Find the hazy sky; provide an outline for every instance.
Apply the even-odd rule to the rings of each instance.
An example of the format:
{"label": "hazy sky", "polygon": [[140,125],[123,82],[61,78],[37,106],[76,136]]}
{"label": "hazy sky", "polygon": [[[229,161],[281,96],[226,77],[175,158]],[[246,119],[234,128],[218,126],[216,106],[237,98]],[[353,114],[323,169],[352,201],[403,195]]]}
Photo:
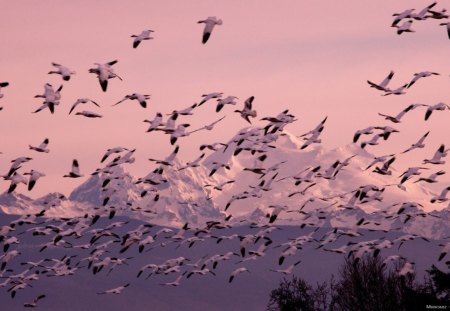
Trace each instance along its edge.
{"label": "hazy sky", "polygon": [[[78,158],[83,173],[87,176],[99,166],[99,161],[107,148],[122,146],[136,149],[136,163],[127,167],[136,176],[143,176],[153,168],[148,157],[162,158],[172,151],[168,137],[160,133],[145,133],[147,126],[142,120],[153,118],[157,111],[166,113],[193,105],[204,93],[219,92],[240,97],[238,106],[224,108],[220,114],[215,114],[213,102],[203,105],[193,116],[184,118],[195,129],[226,115],[226,119],[211,132],[202,131],[180,140],[181,158],[187,161],[199,156],[198,146],[202,143],[226,141],[248,123],[231,111],[242,108],[244,99],[255,95],[254,107],[258,110],[258,117],[273,116],[287,108],[300,120],[286,128],[294,134],[302,134],[317,125],[324,117],[328,117],[322,139],[324,146],[331,148],[350,143],[355,130],[372,125],[392,125],[378,116],[377,112],[395,115],[411,103],[435,104],[440,101],[450,103],[449,53],[450,43],[445,30],[436,20],[414,22],[413,29],[417,32],[398,35],[391,26],[392,14],[410,8],[422,9],[431,1],[264,1],[132,1],[44,1],[5,1],[0,11],[0,28],[2,32],[2,47],[0,51],[0,81],[10,81],[10,86],[1,90],[5,95],[0,101],[0,126],[1,136],[0,173],[5,175],[13,158],[30,155],[34,160],[24,166],[23,171],[33,168],[47,174],[29,194],[22,184],[17,190],[33,197],[52,191],[68,193],[88,177],[71,180],[61,178],[70,170],[72,159]],[[405,150],[427,131],[431,130],[425,150],[416,150],[403,158],[403,166],[416,166],[431,156],[441,143],[448,143],[450,111],[434,113],[428,122],[423,122],[424,110],[418,109],[406,115],[403,123],[394,126],[402,132],[381,145],[367,149],[378,155]],[[366,80],[381,81],[392,70],[396,71],[391,86],[399,86],[409,81],[415,72],[431,70],[442,74],[421,80],[402,96],[380,96],[380,92],[368,87]],[[111,80],[107,92],[103,94],[95,76],[87,72],[94,62],[104,63],[115,59],[119,61],[113,68],[125,81]],[[61,104],[53,116],[48,111],[32,114],[43,102],[34,95],[43,93],[43,85],[48,82],[57,87],[63,83]],[[103,119],[91,119],[67,114],[71,106],[80,97],[88,97],[101,104],[101,110],[93,106],[80,107],[103,114]],[[209,16],[218,16],[224,24],[215,28],[207,45],[201,45],[203,26],[196,22]],[[126,95],[134,92],[152,95],[148,109],[142,109],[137,102],[129,101],[110,107]],[[60,76],[46,74],[52,69],[51,62],[61,63],[77,72],[69,82],[63,82]],[[132,34],[138,34],[145,29],[154,29],[154,40],[142,42],[137,49],[132,49]],[[37,145],[47,136],[50,140],[50,154],[39,154],[28,149],[28,144]],[[436,8],[450,7],[450,2],[441,0]],[[0,191],[7,189],[9,182],[0,181]],[[450,170],[448,165],[439,168]]]}

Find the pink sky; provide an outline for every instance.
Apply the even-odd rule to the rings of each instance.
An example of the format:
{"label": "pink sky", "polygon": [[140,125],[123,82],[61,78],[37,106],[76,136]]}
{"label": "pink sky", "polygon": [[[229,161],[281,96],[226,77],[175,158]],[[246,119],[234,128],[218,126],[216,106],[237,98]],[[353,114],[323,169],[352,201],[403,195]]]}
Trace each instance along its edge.
{"label": "pink sky", "polygon": [[[0,81],[10,81],[10,86],[1,90],[5,95],[0,101],[0,130],[2,137],[0,160],[0,173],[6,173],[13,158],[32,155],[33,161],[24,166],[25,170],[36,169],[47,174],[29,194],[22,184],[17,190],[35,198],[54,190],[67,194],[88,177],[74,180],[61,178],[69,171],[73,158],[79,159],[82,173],[87,176],[100,166],[99,160],[107,148],[122,146],[136,149],[136,162],[127,168],[137,177],[145,175],[153,167],[148,158],[162,158],[173,150],[166,136],[160,133],[145,134],[146,126],[141,120],[152,118],[159,111],[165,113],[192,105],[202,94],[215,91],[240,97],[238,107],[227,107],[217,115],[211,101],[195,111],[195,115],[184,119],[195,129],[226,115],[226,119],[211,132],[202,131],[180,141],[180,158],[187,161],[199,156],[198,146],[202,143],[225,142],[247,123],[232,111],[243,106],[243,99],[255,95],[254,105],[260,117],[274,115],[287,108],[300,120],[286,128],[292,133],[301,134],[316,126],[324,117],[328,117],[322,139],[324,147],[332,148],[350,143],[355,130],[372,125],[390,125],[376,113],[396,114],[411,103],[435,104],[440,101],[450,103],[448,57],[450,45],[445,29],[435,20],[413,23],[416,33],[408,33],[398,36],[390,26],[393,13],[414,7],[419,11],[431,1],[292,1],[160,1],[86,1],[67,2],[45,1],[4,2],[0,14],[3,44],[0,50]],[[448,143],[450,112],[435,112],[427,123],[423,121],[423,112],[417,109],[406,116],[401,124],[394,126],[402,132],[382,145],[367,150],[378,155],[404,150],[430,129],[426,150],[417,150],[403,158],[403,167],[420,165],[423,159],[431,156],[441,143]],[[61,63],[78,72],[69,82],[64,82],[61,102],[53,116],[47,111],[31,114],[42,102],[33,95],[42,94],[44,84],[48,82],[57,87],[63,82],[59,76],[46,74],[52,69],[51,62]],[[366,80],[381,81],[391,70],[395,70],[392,86],[407,83],[415,72],[431,70],[442,74],[418,81],[405,95],[381,97],[379,92],[368,87]],[[88,73],[94,62],[107,62],[116,59],[120,61],[113,67],[125,81],[111,80],[107,93],[103,93],[94,75]],[[103,107],[81,107],[104,114],[104,119],[90,119],[67,114],[71,106],[79,97],[90,97]],[[217,27],[206,45],[200,44],[203,27],[196,22],[209,16],[223,18],[223,25]],[[146,110],[129,101],[114,107],[110,106],[133,91],[153,95]],[[132,49],[132,34],[138,34],[145,29],[153,29],[155,39],[142,43],[136,50]],[[47,136],[50,140],[50,154],[41,154],[28,150],[28,144],[37,145]],[[0,193],[7,189],[9,182],[0,181]],[[437,8],[450,7],[450,3],[441,1]],[[450,167],[446,165],[439,168],[449,171]]]}

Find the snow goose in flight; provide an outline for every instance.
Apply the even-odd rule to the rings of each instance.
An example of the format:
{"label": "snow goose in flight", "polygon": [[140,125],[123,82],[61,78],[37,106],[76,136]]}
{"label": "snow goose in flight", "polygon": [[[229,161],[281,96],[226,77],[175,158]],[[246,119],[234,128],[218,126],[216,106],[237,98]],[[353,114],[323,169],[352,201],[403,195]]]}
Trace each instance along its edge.
{"label": "snow goose in flight", "polygon": [[373,126],[371,126],[364,129],[358,130],[356,131],[353,137],[353,143],[356,143],[359,139],[361,135],[366,135],[373,134],[373,130],[376,128]]}
{"label": "snow goose in flight", "polygon": [[415,31],[411,29],[413,22],[412,20],[406,20],[408,21],[404,21],[401,25],[394,26],[397,28],[397,34],[400,35],[405,32],[415,32]]}
{"label": "snow goose in flight", "polygon": [[111,154],[118,153],[125,151],[128,151],[129,149],[122,147],[115,147],[113,148],[107,149],[106,153],[105,153],[100,162],[103,163]]}
{"label": "snow goose in flight", "polygon": [[439,102],[439,103],[428,107],[425,114],[425,121],[427,121],[431,115],[433,111],[443,111],[447,109],[450,110],[450,106],[442,102]]}
{"label": "snow goose in flight", "polygon": [[430,132],[429,130],[428,132],[423,135],[416,143],[412,144],[409,148],[402,152],[400,153],[405,153],[415,149],[418,148],[424,148],[425,146],[424,141]]}
{"label": "snow goose in flight", "polygon": [[129,283],[126,284],[112,289],[106,290],[102,292],[98,292],[97,294],[121,294],[125,288],[129,286],[131,284]]}
{"label": "snow goose in flight", "polygon": [[36,183],[37,180],[42,177],[46,176],[45,174],[38,171],[32,169],[30,172],[27,172],[22,175],[29,175],[28,187],[28,191],[31,191]]}
{"label": "snow goose in flight", "polygon": [[198,103],[198,107],[199,106],[203,105],[206,102],[211,99],[217,99],[219,98],[224,94],[220,92],[211,92],[213,93],[203,94],[202,97],[203,97],[202,100]]}
{"label": "snow goose in flight", "polygon": [[432,197],[430,201],[431,203],[440,202],[440,203],[445,202],[449,200],[449,198],[447,198],[447,194],[450,190],[450,186],[444,188],[439,195],[436,195]]}
{"label": "snow goose in flight", "polygon": [[422,106],[427,106],[423,104],[412,104],[410,105],[404,109],[394,117],[392,116],[380,113],[377,113],[381,116],[385,117],[385,119],[390,121],[394,123],[399,123],[401,122],[401,118],[408,112],[415,109],[416,108]]}
{"label": "snow goose in flight", "polygon": [[101,107],[96,102],[88,98],[80,98],[76,100],[76,101],[72,106],[69,112],[70,115],[71,113],[78,105],[83,104],[92,103],[98,107]]}
{"label": "snow goose in flight", "polygon": [[206,18],[208,19],[198,21],[198,23],[204,23],[205,25],[204,31],[203,32],[202,43],[205,44],[208,40],[210,36],[212,31],[216,25],[222,25],[223,23],[221,19],[218,19],[214,16],[210,17]]}
{"label": "snow goose in flight", "polygon": [[88,118],[102,118],[102,115],[99,114],[94,112],[88,111],[80,111],[82,112],[78,112],[74,115],[81,115]]}
{"label": "snow goose in flight", "polygon": [[363,141],[360,146],[363,150],[364,149],[366,145],[371,145],[371,146],[380,144],[379,143],[378,141],[383,135],[381,134],[377,134],[373,136],[372,137],[370,140]]}
{"label": "snow goose in flight", "polygon": [[198,129],[194,130],[190,132],[189,133],[189,134],[202,130],[209,130],[209,131],[213,130],[214,126],[225,118],[225,116],[213,122]]}
{"label": "snow goose in flight", "polygon": [[71,75],[76,74],[76,72],[69,69],[69,68],[59,64],[52,62],[52,65],[58,70],[48,72],[48,74],[57,74],[61,75],[64,81],[69,81],[71,77]]}
{"label": "snow goose in flight", "polygon": [[146,100],[150,99],[150,95],[135,93],[134,93],[130,95],[127,95],[121,100],[115,104],[111,105],[113,106],[117,105],[121,103],[126,100],[137,100],[139,103],[141,107],[145,108],[147,107],[147,103]]}
{"label": "snow goose in flight", "polygon": [[137,48],[139,45],[143,40],[148,40],[153,39],[155,38],[151,37],[151,33],[155,31],[152,30],[144,30],[138,35],[131,35],[132,38],[134,38],[133,43],[133,48]]}
{"label": "snow goose in flight", "polygon": [[428,177],[422,177],[415,181],[414,183],[420,182],[423,181],[429,183],[436,183],[437,181],[437,177],[445,174],[445,173],[446,172],[441,170],[437,172],[432,174]]}
{"label": "snow goose in flight", "polygon": [[422,162],[425,164],[445,164],[445,161],[442,160],[443,157],[447,156],[448,149],[445,149],[445,145],[443,144],[442,143],[431,159],[426,159]]}
{"label": "snow goose in flight", "polygon": [[100,84],[103,92],[106,92],[108,84],[108,80],[114,78],[118,77],[117,78],[122,81],[121,77],[116,74],[113,69],[112,66],[118,62],[117,60],[113,60],[113,61],[103,64],[99,63],[93,63],[98,67],[89,69],[89,73],[93,73],[96,74]]}
{"label": "snow goose in flight", "polygon": [[16,188],[19,183],[22,183],[26,185],[28,181],[27,180],[24,176],[16,172],[15,171],[12,175],[4,177],[5,180],[9,180],[11,182],[9,187],[7,193],[12,193]]}
{"label": "snow goose in flight", "polygon": [[1,93],[1,89],[10,85],[9,84],[8,82],[0,82],[0,98],[1,98],[5,95]]}
{"label": "snow goose in flight", "polygon": [[22,164],[27,162],[33,159],[29,157],[20,157],[11,161],[12,164],[8,173],[7,176],[8,177],[12,175],[20,168]]}
{"label": "snow goose in flight", "polygon": [[383,131],[384,132],[380,134],[381,138],[382,136],[384,140],[387,140],[392,133],[396,133],[400,132],[396,129],[388,126],[385,126],[381,127],[376,127],[374,128],[379,129]]}
{"label": "snow goose in flight", "polygon": [[162,113],[158,112],[157,112],[153,120],[145,120],[142,122],[146,122],[150,124],[150,126],[146,132],[150,132],[155,130],[159,128],[160,126],[164,126],[165,125],[163,122],[163,117]]}
{"label": "snow goose in flight", "polygon": [[415,73],[413,78],[409,83],[407,87],[408,88],[409,88],[420,79],[423,78],[428,77],[434,75],[440,75],[439,73],[428,71],[421,71],[423,72]]}
{"label": "snow goose in flight", "polygon": [[234,112],[240,113],[241,117],[251,124],[251,122],[249,118],[251,117],[255,118],[257,115],[257,114],[256,110],[252,110],[252,103],[254,99],[254,96],[250,96],[244,103],[244,109],[242,110],[235,110]]}
{"label": "snow goose in flight", "polygon": [[247,272],[251,272],[245,267],[241,267],[236,269],[230,274],[229,281],[230,284],[236,276],[242,273]]}
{"label": "snow goose in flight", "polygon": [[50,112],[54,114],[54,106],[59,104],[59,99],[60,101],[61,97],[60,91],[62,90],[63,86],[62,84],[56,91],[54,90],[52,85],[48,83],[47,82],[44,86],[44,94],[40,95],[36,95],[33,97],[38,98],[43,98],[45,99],[43,105],[35,111],[33,112],[36,113],[46,108],[49,108]]}
{"label": "snow goose in flight", "polygon": [[43,294],[41,295],[40,295],[33,300],[34,301],[30,303],[26,303],[25,302],[24,307],[33,308],[37,307],[37,305],[38,301],[46,297],[46,296],[47,295]]}
{"label": "snow goose in flight", "polygon": [[72,163],[72,169],[70,173],[65,175],[62,177],[77,178],[81,177],[84,175],[80,174],[80,170],[78,162],[75,158]]}
{"label": "snow goose in flight", "polygon": [[228,104],[231,105],[235,105],[238,103],[234,101],[239,98],[235,96],[227,96],[226,98],[220,99],[219,98],[218,103],[216,108],[216,112],[220,112],[223,107]]}
{"label": "snow goose in flight", "polygon": [[367,80],[367,81],[371,88],[372,87],[378,90],[385,91],[385,92],[389,90],[387,87],[387,86],[391,80],[394,74],[394,71],[390,71],[390,72],[386,78],[380,83],[378,84],[374,83],[369,80]]}
{"label": "snow goose in flight", "polygon": [[49,153],[49,149],[47,148],[49,141],[48,137],[47,139],[46,137],[43,142],[38,146],[37,147],[29,145],[29,149],[32,150],[39,152],[42,152]]}
{"label": "snow goose in flight", "polygon": [[157,164],[161,164],[166,166],[170,166],[174,165],[174,162],[178,152],[179,152],[179,146],[176,146],[176,147],[172,153],[163,160],[153,159],[154,158],[149,158],[149,161],[156,162]]}
{"label": "snow goose in flight", "polygon": [[391,27],[396,27],[399,22],[403,19],[407,18],[411,18],[415,9],[408,9],[400,13],[394,13],[393,16],[395,16],[393,23],[392,22]]}
{"label": "snow goose in flight", "polygon": [[[301,263],[301,260],[300,260],[295,263],[289,266],[288,268],[284,269],[270,269],[270,271],[280,273],[287,275],[288,274],[292,274],[294,267]],[[333,251],[332,249],[331,251]]]}
{"label": "snow goose in flight", "polygon": [[437,3],[438,2],[433,2],[433,3],[427,6],[417,13],[411,13],[409,17],[414,19],[417,20],[424,20],[428,18],[429,16],[426,14],[430,12],[428,11],[433,8]]}
{"label": "snow goose in flight", "polygon": [[387,89],[383,95],[382,93],[382,96],[395,95],[401,95],[406,94],[405,88],[406,89],[408,84],[407,84],[402,85],[402,86],[392,90],[393,89]]}

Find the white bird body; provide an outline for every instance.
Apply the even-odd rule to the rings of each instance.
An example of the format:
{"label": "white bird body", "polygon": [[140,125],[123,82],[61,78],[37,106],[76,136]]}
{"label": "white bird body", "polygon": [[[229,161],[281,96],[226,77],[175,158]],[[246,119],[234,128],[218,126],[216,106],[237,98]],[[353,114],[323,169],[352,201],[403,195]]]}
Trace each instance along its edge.
{"label": "white bird body", "polygon": [[119,78],[119,80],[123,80],[114,72],[112,66],[117,63],[117,60],[115,60],[110,62],[102,64],[100,63],[93,63],[98,67],[89,69],[89,73],[93,73],[96,74],[100,84],[103,92],[106,92],[108,84],[108,80],[114,78]]}
{"label": "white bird body", "polygon": [[226,97],[218,100],[218,103],[216,107],[216,112],[220,112],[222,108],[226,105],[235,105],[238,103],[234,100],[239,99],[235,96],[228,96]]}
{"label": "white bird body", "polygon": [[113,106],[117,105],[121,103],[126,100],[137,100],[139,103],[141,107],[145,108],[147,107],[147,103],[146,101],[151,98],[150,97],[151,95],[136,93],[132,93],[134,94],[127,95],[121,100],[115,104],[113,104]]}
{"label": "white bird body", "polygon": [[111,289],[101,292],[96,293],[98,294],[120,294],[122,293],[124,289],[130,285],[130,283],[126,283],[128,284]]}
{"label": "white bird body", "polygon": [[385,92],[389,90],[387,87],[387,86],[391,80],[394,74],[394,71],[391,71],[388,75],[382,82],[378,84],[374,83],[369,80],[366,81],[369,83],[370,87],[376,88],[378,90],[385,91]]}
{"label": "white bird body", "polygon": [[256,110],[252,110],[252,103],[254,99],[254,96],[250,96],[244,103],[244,107],[242,111],[240,110],[235,110],[235,112],[240,113],[241,117],[251,124],[251,122],[249,118],[251,117],[255,118],[257,115],[257,114]]}
{"label": "white bird body", "polygon": [[445,164],[445,161],[441,159],[445,157],[446,157],[448,153],[448,149],[445,149],[445,145],[443,144],[442,143],[431,159],[426,159],[422,162],[425,164]]}
{"label": "white bird body", "polygon": [[208,19],[198,21],[198,23],[204,23],[205,25],[204,31],[203,32],[202,43],[205,44],[208,40],[213,30],[216,25],[222,25],[223,23],[221,19],[217,19],[217,17],[213,16],[211,17],[206,18]]}
{"label": "white bird body", "polygon": [[43,177],[47,176],[43,173],[32,169],[29,173],[24,173],[24,175],[28,175],[30,176],[29,178],[28,185],[28,189],[30,192],[33,188],[37,180],[42,177]]}
{"label": "white bird body", "polygon": [[450,110],[450,106],[442,102],[439,102],[439,103],[428,107],[426,112],[425,115],[425,121],[427,121],[431,115],[434,110],[439,111]]}
{"label": "white bird body", "polygon": [[242,273],[247,272],[251,272],[245,267],[241,267],[236,269],[230,274],[229,283],[231,283],[236,276]]}
{"label": "white bird body", "polygon": [[46,137],[43,142],[38,146],[37,147],[29,145],[29,149],[32,150],[39,152],[49,153],[49,149],[47,148],[49,141],[48,137],[47,139]]}
{"label": "white bird body", "polygon": [[80,172],[80,170],[78,162],[75,158],[72,163],[72,169],[69,173],[69,174],[63,176],[63,177],[78,178],[83,176]]}
{"label": "white bird body", "polygon": [[100,107],[96,102],[88,98],[80,98],[76,100],[76,101],[72,106],[69,112],[70,115],[71,113],[78,105],[83,104],[92,103],[98,107]]}
{"label": "white bird body", "polygon": [[57,70],[48,72],[48,74],[57,74],[61,75],[64,81],[69,81],[72,75],[77,73],[74,71],[73,71],[67,67],[56,63],[52,63],[53,66],[56,67]]}
{"label": "white bird body", "polygon": [[133,43],[133,48],[137,48],[139,45],[143,40],[148,40],[153,39],[155,38],[151,37],[151,33],[155,31],[151,30],[144,30],[138,35],[132,35],[130,36],[134,38]]}

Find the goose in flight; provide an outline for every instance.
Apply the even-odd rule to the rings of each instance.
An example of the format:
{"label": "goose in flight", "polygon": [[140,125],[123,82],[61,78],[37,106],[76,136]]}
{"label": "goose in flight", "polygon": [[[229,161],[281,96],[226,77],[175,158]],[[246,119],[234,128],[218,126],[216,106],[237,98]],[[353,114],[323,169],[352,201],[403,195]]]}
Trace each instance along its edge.
{"label": "goose in flight", "polygon": [[241,117],[251,124],[251,122],[249,118],[251,117],[255,118],[257,115],[257,114],[256,110],[252,110],[252,103],[254,99],[254,96],[250,96],[244,103],[244,107],[243,110],[235,110],[234,112],[240,113]]}
{"label": "goose in flight", "polygon": [[28,182],[28,191],[31,191],[36,183],[37,180],[42,177],[43,177],[47,176],[43,173],[32,169],[30,172],[27,172],[22,175],[28,175],[30,176]]}
{"label": "goose in flight", "polygon": [[76,72],[69,69],[69,68],[59,64],[52,62],[52,65],[58,70],[51,71],[47,73],[50,74],[57,74],[61,75],[64,81],[69,81],[71,77],[71,75],[76,74]]}
{"label": "goose in flight", "polygon": [[137,100],[139,103],[141,107],[145,108],[147,107],[147,103],[146,100],[150,99],[150,95],[135,93],[134,93],[130,95],[125,95],[125,97],[121,100],[115,104],[111,105],[113,106],[117,105],[121,103],[126,100]]}
{"label": "goose in flight", "polygon": [[220,112],[223,107],[228,104],[232,105],[236,105],[238,103],[234,101],[239,98],[235,96],[227,96],[226,98],[220,99],[218,101],[217,108],[216,106],[216,111],[217,113]]}
{"label": "goose in flight", "polygon": [[404,21],[401,25],[394,26],[397,28],[397,34],[400,35],[405,32],[415,32],[415,31],[411,29],[412,23],[413,25],[413,20],[406,20],[408,21]]}
{"label": "goose in flight", "polygon": [[279,269],[273,270],[275,269],[270,269],[270,271],[280,273],[287,275],[287,274],[291,274],[293,271],[294,267],[301,263],[301,260],[300,260],[296,262],[288,267],[289,268],[283,269]]}
{"label": "goose in flight", "polygon": [[122,78],[115,73],[112,67],[112,66],[118,62],[117,60],[114,60],[107,63],[102,64],[100,63],[93,63],[98,67],[89,69],[89,73],[93,73],[96,74],[100,84],[103,92],[107,92],[108,80],[113,78],[117,78],[122,81]]}
{"label": "goose in flight", "polygon": [[107,149],[106,153],[105,153],[100,162],[103,163],[111,154],[118,153],[125,151],[129,151],[129,149],[122,147],[115,147],[113,148]]}
{"label": "goose in flight", "polygon": [[56,91],[54,90],[52,85],[48,83],[47,82],[44,86],[44,94],[40,95],[36,95],[33,97],[38,98],[43,98],[45,99],[43,105],[34,112],[35,113],[36,113],[46,108],[49,108],[50,112],[54,114],[54,106],[59,104],[59,100],[61,99],[61,95],[60,93],[63,87],[63,85],[60,86]]}
{"label": "goose in flight", "polygon": [[118,287],[103,291],[104,292],[99,292],[96,294],[121,294],[125,288],[129,286],[131,284],[129,283],[126,284]]}
{"label": "goose in flight", "polygon": [[75,113],[75,115],[79,115],[89,118],[102,118],[102,115],[99,114],[94,112],[88,111],[83,111]]}
{"label": "goose in flight", "polygon": [[1,89],[10,85],[9,84],[8,82],[0,82],[0,98],[1,98],[5,95],[1,93]]}
{"label": "goose in flight", "polygon": [[145,120],[142,122],[146,122],[150,124],[150,126],[146,132],[150,132],[155,130],[159,128],[161,126],[165,126],[165,124],[163,122],[163,117],[162,113],[158,112],[157,112],[153,120]]}
{"label": "goose in flight", "polygon": [[80,175],[80,170],[78,162],[75,158],[72,163],[72,170],[67,174],[62,177],[77,178],[84,176],[81,173]]}
{"label": "goose in flight", "polygon": [[415,149],[418,148],[424,148],[425,146],[424,141],[429,134],[431,132],[429,131],[423,135],[416,143],[412,144],[409,148],[402,152],[400,153],[405,153]]}
{"label": "goose in flight", "polygon": [[78,105],[83,104],[92,103],[98,107],[101,107],[96,102],[88,98],[80,98],[76,100],[76,101],[72,106],[69,112],[70,115],[71,113]]}
{"label": "goose in flight", "polygon": [[438,2],[434,2],[424,8],[418,13],[411,13],[409,17],[414,19],[417,20],[424,20],[428,18],[429,16],[426,14],[430,12],[428,11],[433,8],[437,3]]}
{"label": "goose in flight", "polygon": [[211,92],[213,93],[203,94],[202,97],[203,97],[201,101],[198,104],[198,106],[200,106],[204,104],[206,102],[211,99],[215,99],[222,98],[220,97],[224,94],[220,92]]}
{"label": "goose in flight", "polygon": [[450,190],[450,186],[449,186],[445,188],[444,188],[439,195],[435,196],[432,197],[430,201],[431,203],[440,202],[440,203],[448,201],[447,194]]}
{"label": "goose in flight", "polygon": [[433,111],[443,111],[447,109],[450,110],[450,106],[442,102],[439,102],[439,103],[428,107],[425,114],[425,121],[427,121],[431,115]]}
{"label": "goose in flight", "polygon": [[148,40],[153,39],[155,38],[151,37],[151,33],[155,31],[152,30],[144,30],[138,35],[131,35],[132,38],[134,38],[133,43],[133,48],[137,48],[139,45],[143,40]]}
{"label": "goose in flight", "polygon": [[434,173],[427,177],[422,177],[415,181],[414,183],[420,182],[423,181],[429,183],[436,183],[437,181],[437,177],[445,174],[445,173],[446,172],[441,170],[435,173]]}
{"label": "goose in flight", "polygon": [[423,72],[415,73],[413,78],[409,83],[407,87],[408,88],[409,88],[420,79],[423,78],[428,77],[434,75],[440,75],[439,73],[428,71],[421,71]]}
{"label": "goose in flight", "polygon": [[385,117],[385,119],[390,121],[394,123],[399,123],[401,122],[401,118],[408,112],[415,109],[416,108],[422,106],[427,106],[423,104],[412,104],[410,105],[404,109],[394,117],[389,115],[378,113],[381,116]]}
{"label": "goose in flight", "polygon": [[172,153],[163,160],[153,159],[154,158],[149,158],[149,161],[156,162],[157,164],[161,164],[165,166],[170,166],[174,165],[174,162],[177,155],[179,151],[179,146],[176,146],[176,147]]}
{"label": "goose in flight", "polygon": [[361,135],[368,135],[373,134],[373,130],[376,128],[373,126],[371,126],[364,129],[358,130],[356,131],[353,137],[353,143],[356,143],[359,139]]}
{"label": "goose in flight", "polygon": [[367,80],[367,81],[371,88],[372,87],[378,90],[385,91],[385,92],[389,90],[387,87],[387,86],[391,80],[394,74],[394,71],[390,71],[390,72],[386,78],[380,83],[378,84],[374,83],[369,80]]}
{"label": "goose in flight", "polygon": [[445,161],[441,159],[446,156],[449,149],[445,149],[445,145],[443,144],[442,143],[431,159],[426,159],[422,162],[425,164],[445,164]]}
{"label": "goose in flight", "polygon": [[34,301],[30,303],[26,303],[25,302],[24,307],[33,308],[37,307],[37,305],[38,301],[46,297],[46,296],[47,295],[43,294],[41,295],[40,295],[33,300]]}
{"label": "goose in flight", "polygon": [[250,271],[245,267],[241,267],[236,269],[230,274],[229,281],[230,284],[236,276],[240,274],[245,272],[249,272],[250,274]]}
{"label": "goose in flight", "polygon": [[5,180],[9,180],[11,182],[9,187],[7,193],[12,193],[16,188],[18,184],[22,183],[26,185],[28,183],[27,178],[26,178],[22,175],[16,172],[15,171],[12,175],[4,177]]}
{"label": "goose in flight", "polygon": [[411,18],[413,15],[413,11],[416,9],[408,9],[400,13],[394,13],[393,16],[395,16],[393,23],[392,22],[391,27],[396,27],[400,21],[407,18]]}
{"label": "goose in flight", "polygon": [[213,122],[198,129],[194,130],[190,132],[189,133],[189,134],[202,130],[209,130],[209,131],[213,130],[214,126],[225,118],[225,116]]}
{"label": "goose in flight", "polygon": [[205,25],[204,31],[203,32],[202,43],[205,44],[208,40],[210,36],[212,31],[216,25],[222,25],[223,23],[221,19],[218,19],[214,16],[210,17],[206,18],[208,19],[198,21],[198,23],[204,23]]}
{"label": "goose in flight", "polygon": [[405,88],[406,89],[408,85],[409,84],[407,84],[402,85],[402,86],[392,90],[393,89],[387,89],[383,95],[382,93],[382,96],[395,95],[401,95],[406,94]]}
{"label": "goose in flight", "polygon": [[47,148],[49,141],[48,137],[47,139],[46,137],[43,142],[38,146],[37,147],[29,145],[29,149],[32,150],[39,152],[49,153],[49,149]]}
{"label": "goose in flight", "polygon": [[12,164],[9,171],[8,172],[7,177],[9,177],[13,175],[21,166],[23,164],[33,159],[29,157],[20,157],[11,161]]}

